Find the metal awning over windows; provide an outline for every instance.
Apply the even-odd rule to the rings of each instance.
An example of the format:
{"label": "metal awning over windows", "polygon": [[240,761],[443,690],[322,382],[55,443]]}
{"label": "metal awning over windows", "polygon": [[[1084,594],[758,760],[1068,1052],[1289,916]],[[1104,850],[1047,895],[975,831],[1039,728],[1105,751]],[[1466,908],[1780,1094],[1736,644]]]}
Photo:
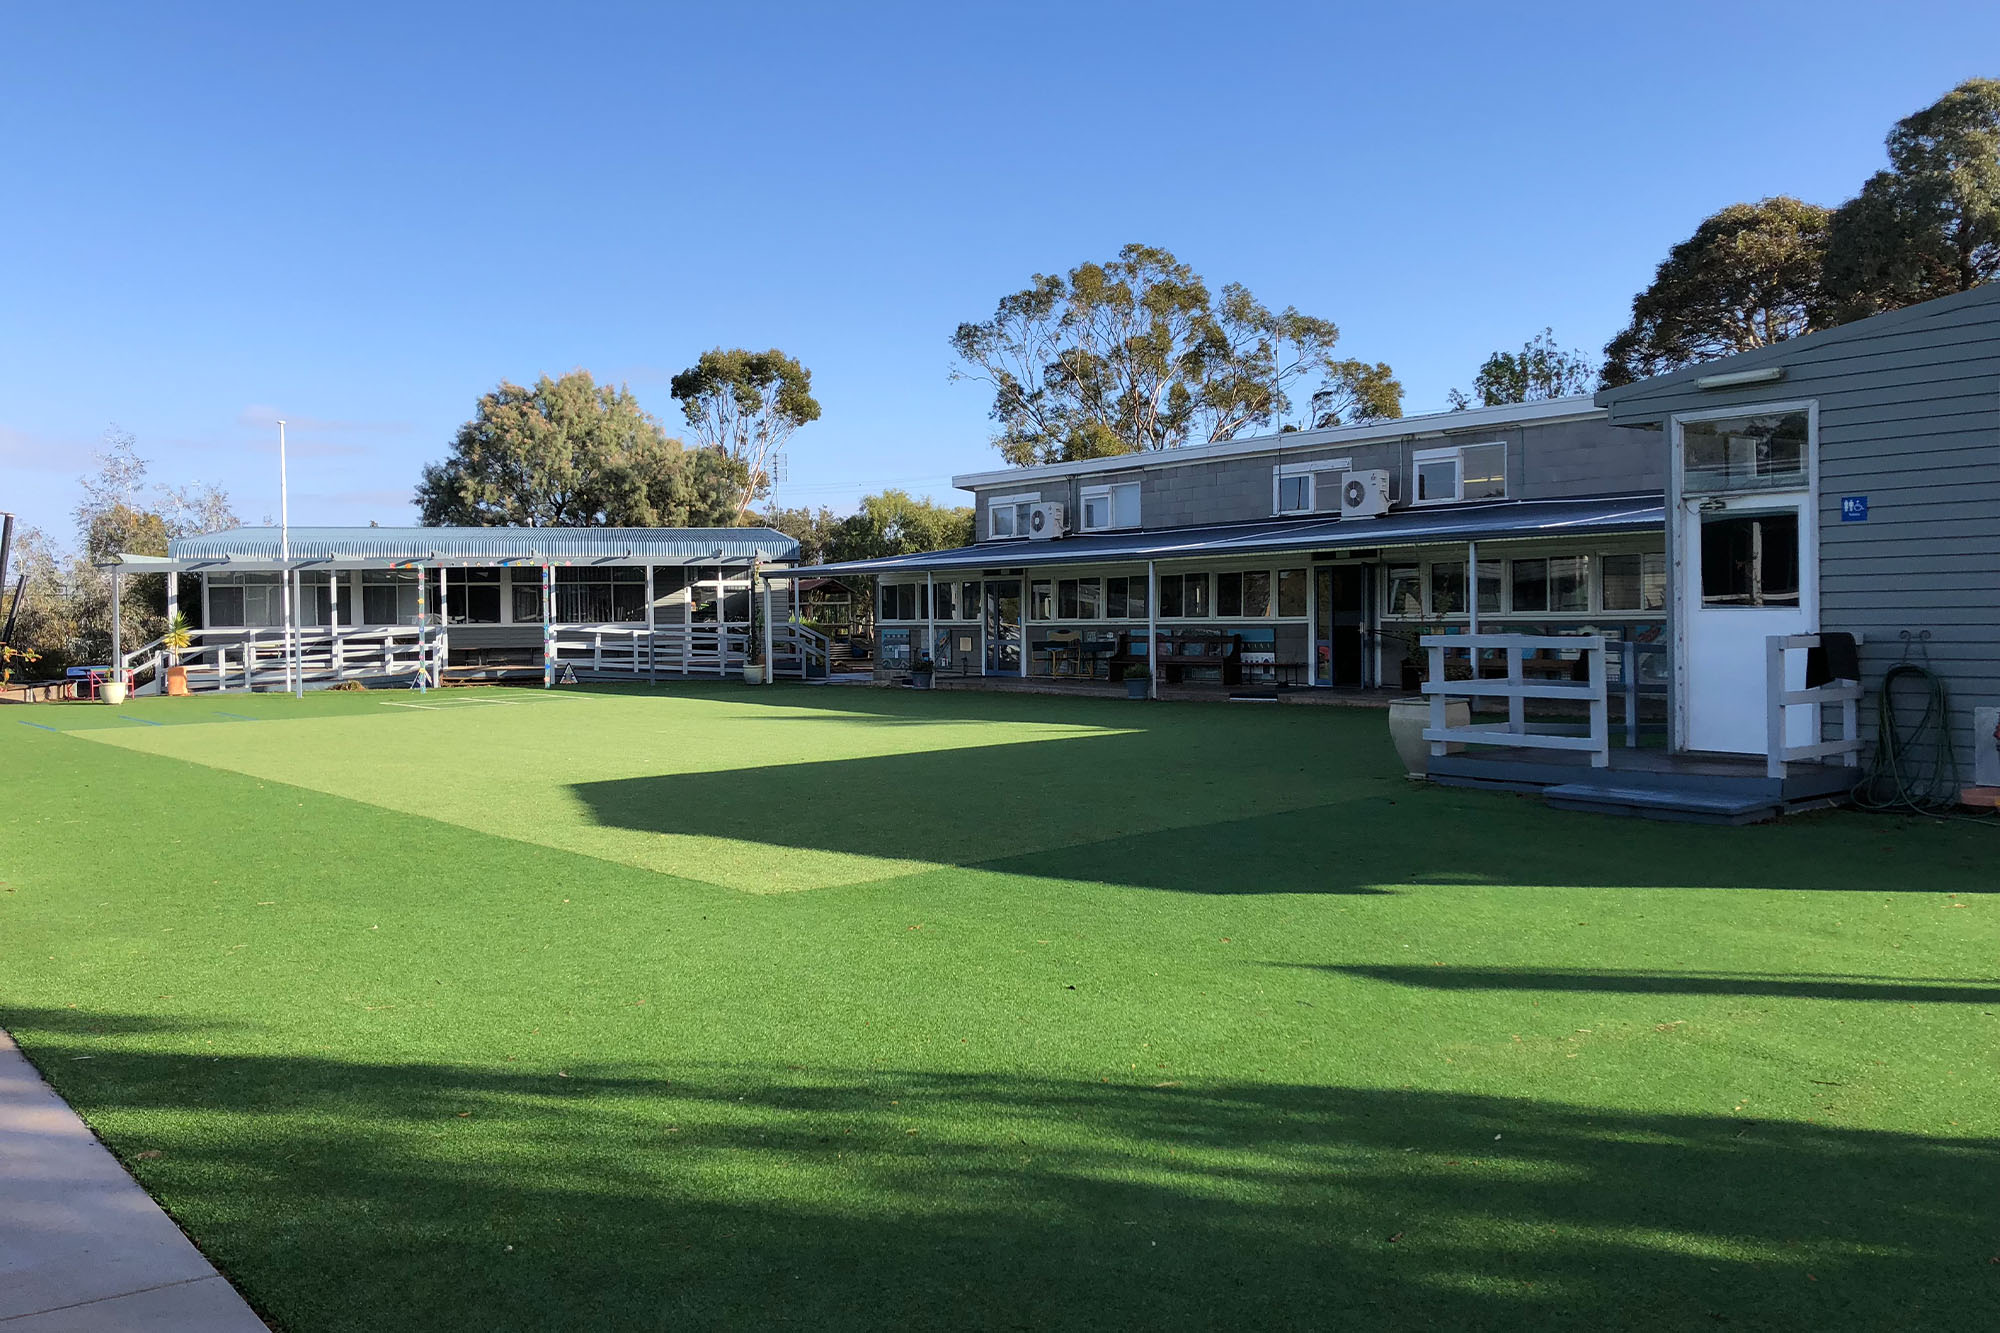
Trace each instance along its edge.
{"label": "metal awning over windows", "polygon": [[[359,568],[417,564],[471,566],[500,564],[685,565],[744,565],[797,560],[797,541],[769,528],[705,528],[325,527],[293,526],[288,533],[292,566]],[[170,541],[168,558],[119,556],[128,574],[173,569],[183,572],[282,569],[278,528],[244,527]]]}
{"label": "metal awning over windows", "polygon": [[1046,541],[992,541],[947,550],[770,572],[774,578],[873,575],[1145,561],[1191,560],[1307,550],[1363,549],[1454,542],[1582,535],[1663,530],[1664,500],[1657,493],[1572,500],[1521,501],[1403,511],[1372,519],[1315,518],[1109,534],[1088,534]]}

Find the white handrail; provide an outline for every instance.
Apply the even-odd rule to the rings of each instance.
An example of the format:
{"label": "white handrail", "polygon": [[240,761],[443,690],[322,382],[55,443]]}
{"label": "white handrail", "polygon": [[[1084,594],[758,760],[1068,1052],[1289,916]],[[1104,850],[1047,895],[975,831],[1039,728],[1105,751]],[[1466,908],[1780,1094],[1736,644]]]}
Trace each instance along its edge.
{"label": "white handrail", "polygon": [[[1422,733],[1434,757],[1445,756],[1448,744],[1474,744],[1587,752],[1593,767],[1609,766],[1608,699],[1605,638],[1598,635],[1563,636],[1499,634],[1425,635],[1419,642],[1428,651],[1429,674],[1422,691],[1430,699],[1430,725]],[[1586,704],[1589,721],[1587,737],[1528,731],[1524,701],[1531,699],[1566,699]],[[1588,659],[1586,681],[1529,681],[1524,676],[1523,654],[1546,649],[1581,653]],[[1449,726],[1446,705],[1452,697],[1499,697],[1507,699],[1509,714],[1507,722]],[[1507,670],[1505,678],[1478,677],[1478,652],[1494,648],[1504,653]],[[1446,653],[1454,650],[1470,654],[1473,677],[1462,681],[1447,680]]]}
{"label": "white handrail", "polygon": [[[1858,704],[1863,693],[1859,681],[1842,680],[1794,691],[1786,686],[1787,653],[1821,647],[1822,635],[1814,634],[1768,636],[1766,640],[1766,695],[1767,777],[1784,779],[1789,763],[1840,756],[1844,766],[1854,767],[1859,765]],[[1810,707],[1812,741],[1795,747],[1788,742],[1789,708],[1796,706]],[[1834,740],[1825,740],[1825,706],[1840,704],[1840,733]]]}

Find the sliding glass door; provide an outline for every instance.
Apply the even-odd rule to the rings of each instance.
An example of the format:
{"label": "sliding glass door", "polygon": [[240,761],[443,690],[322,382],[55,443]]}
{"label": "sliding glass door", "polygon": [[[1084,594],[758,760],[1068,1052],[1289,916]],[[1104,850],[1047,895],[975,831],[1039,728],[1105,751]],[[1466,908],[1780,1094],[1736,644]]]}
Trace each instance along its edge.
{"label": "sliding glass door", "polygon": [[1372,581],[1372,567],[1358,563],[1318,567],[1315,571],[1315,618],[1314,683],[1325,686],[1359,687],[1365,684],[1366,653],[1365,649],[1368,620],[1368,591]]}
{"label": "sliding glass door", "polygon": [[985,675],[1019,675],[1021,668],[1022,634],[1021,580],[1017,579],[989,579],[984,583],[985,657]]}

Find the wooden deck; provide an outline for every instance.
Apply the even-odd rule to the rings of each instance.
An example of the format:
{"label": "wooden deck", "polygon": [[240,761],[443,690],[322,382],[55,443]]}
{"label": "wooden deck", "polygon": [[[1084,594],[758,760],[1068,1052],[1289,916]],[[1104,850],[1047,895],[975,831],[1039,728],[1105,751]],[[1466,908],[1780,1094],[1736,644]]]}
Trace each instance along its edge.
{"label": "wooden deck", "polygon": [[1837,765],[1794,762],[1783,779],[1770,779],[1762,756],[1684,753],[1653,749],[1613,747],[1609,767],[1593,768],[1583,753],[1497,746],[1467,748],[1464,752],[1430,759],[1429,777],[1441,785],[1541,793],[1556,808],[1711,823],[1749,823],[1845,800],[1863,770]]}

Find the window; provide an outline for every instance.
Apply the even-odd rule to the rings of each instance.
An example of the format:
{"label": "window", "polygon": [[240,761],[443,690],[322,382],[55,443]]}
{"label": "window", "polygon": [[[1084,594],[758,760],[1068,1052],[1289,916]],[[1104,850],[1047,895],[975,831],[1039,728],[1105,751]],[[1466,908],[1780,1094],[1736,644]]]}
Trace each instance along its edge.
{"label": "window", "polygon": [[438,598],[440,580],[449,600],[447,605],[441,600],[433,604],[446,610],[448,624],[500,624],[500,569],[453,569],[428,572],[427,596]]}
{"label": "window", "polygon": [[1102,584],[1099,579],[1066,579],[1058,581],[1057,618],[1063,620],[1098,619],[1102,611]]}
{"label": "window", "polygon": [[1606,611],[1658,611],[1665,609],[1666,589],[1666,567],[1664,553],[1606,555],[1602,558],[1603,606]]}
{"label": "window", "polygon": [[1243,605],[1242,614],[1247,617],[1266,618],[1271,615],[1271,575],[1268,570],[1248,571],[1243,576]]}
{"label": "window", "polygon": [[1789,488],[1802,489],[1807,485],[1810,415],[1805,409],[1701,421],[1680,422],[1684,495]]}
{"label": "window", "polygon": [[1111,619],[1144,619],[1147,615],[1147,580],[1143,577],[1115,577],[1105,580],[1106,616]]}
{"label": "window", "polygon": [[1416,451],[1413,455],[1415,478],[1415,504],[1502,499],[1506,496],[1506,445],[1498,442]]}
{"label": "window", "polygon": [[1159,575],[1160,601],[1160,616],[1172,618],[1207,618],[1211,613],[1210,576],[1206,574]]}
{"label": "window", "polygon": [[1464,561],[1435,562],[1429,566],[1430,614],[1438,616],[1463,614],[1466,609],[1466,571]]}
{"label": "window", "polygon": [[1243,615],[1243,587],[1244,575],[1232,571],[1216,575],[1215,600],[1217,614],[1224,617],[1239,617]]}
{"label": "window", "polygon": [[1421,619],[1424,613],[1419,567],[1413,566],[1391,567],[1388,573],[1388,591],[1385,615],[1398,618]]}
{"label": "window", "polygon": [[209,575],[208,613],[215,627],[262,627],[283,625],[283,595],[280,575],[276,573],[262,574],[239,573]]}
{"label": "window", "polygon": [[932,594],[935,602],[934,613],[935,618],[943,620],[957,619],[957,588],[952,582],[936,583]]}
{"label": "window", "polygon": [[416,570],[370,569],[362,573],[362,623],[374,625],[414,624],[417,616],[418,574]]}
{"label": "window", "polygon": [[1588,612],[1590,608],[1589,570],[1591,557],[1585,555],[1550,558],[1548,562],[1548,578],[1549,612]]}
{"label": "window", "polygon": [[1480,614],[1499,613],[1502,609],[1502,562],[1480,560],[1477,569],[1477,605]]}
{"label": "window", "polygon": [[1029,616],[1032,620],[1046,621],[1054,619],[1055,611],[1053,582],[1046,580],[1031,581]]}
{"label": "window", "polygon": [[354,625],[356,610],[351,582],[347,573],[333,575],[326,571],[303,571],[299,577],[300,615],[302,625],[326,626],[331,623],[333,592],[331,580],[336,576],[341,580],[339,615],[341,625]]}
{"label": "window", "polygon": [[1040,498],[1032,495],[994,497],[987,503],[989,539],[1025,538],[1029,533],[1028,519],[1032,505]]}
{"label": "window", "polygon": [[641,621],[645,614],[644,568],[603,566],[566,566],[555,569],[555,618],[558,624],[585,624]]}
{"label": "window", "polygon": [[924,586],[908,583],[883,583],[880,590],[880,619],[887,621],[911,621],[924,619]]}
{"label": "window", "polygon": [[1799,605],[1799,537],[1797,512],[1744,515],[1729,513],[1703,515],[1701,527],[1701,600],[1704,607]]}
{"label": "window", "polygon": [[1279,570],[1277,578],[1277,614],[1282,617],[1302,617],[1308,614],[1308,575],[1304,568]]}
{"label": "window", "polygon": [[1082,530],[1095,531],[1139,526],[1140,486],[1138,482],[1122,482],[1108,485],[1082,488]]}
{"label": "window", "polygon": [[1315,479],[1311,472],[1295,475],[1279,475],[1277,482],[1277,512],[1282,513],[1304,513],[1313,511]]}
{"label": "window", "polygon": [[959,618],[967,620],[978,620],[980,613],[980,584],[976,581],[966,581],[959,584],[959,599],[958,608]]}
{"label": "window", "polygon": [[541,623],[543,616],[542,590],[539,571],[522,568],[516,568],[511,571],[511,620],[518,624]]}
{"label": "window", "polygon": [[1511,609],[1515,612],[1544,612],[1549,609],[1548,594],[1548,561],[1544,558],[1518,559],[1511,562],[1512,572],[1512,594]]}

